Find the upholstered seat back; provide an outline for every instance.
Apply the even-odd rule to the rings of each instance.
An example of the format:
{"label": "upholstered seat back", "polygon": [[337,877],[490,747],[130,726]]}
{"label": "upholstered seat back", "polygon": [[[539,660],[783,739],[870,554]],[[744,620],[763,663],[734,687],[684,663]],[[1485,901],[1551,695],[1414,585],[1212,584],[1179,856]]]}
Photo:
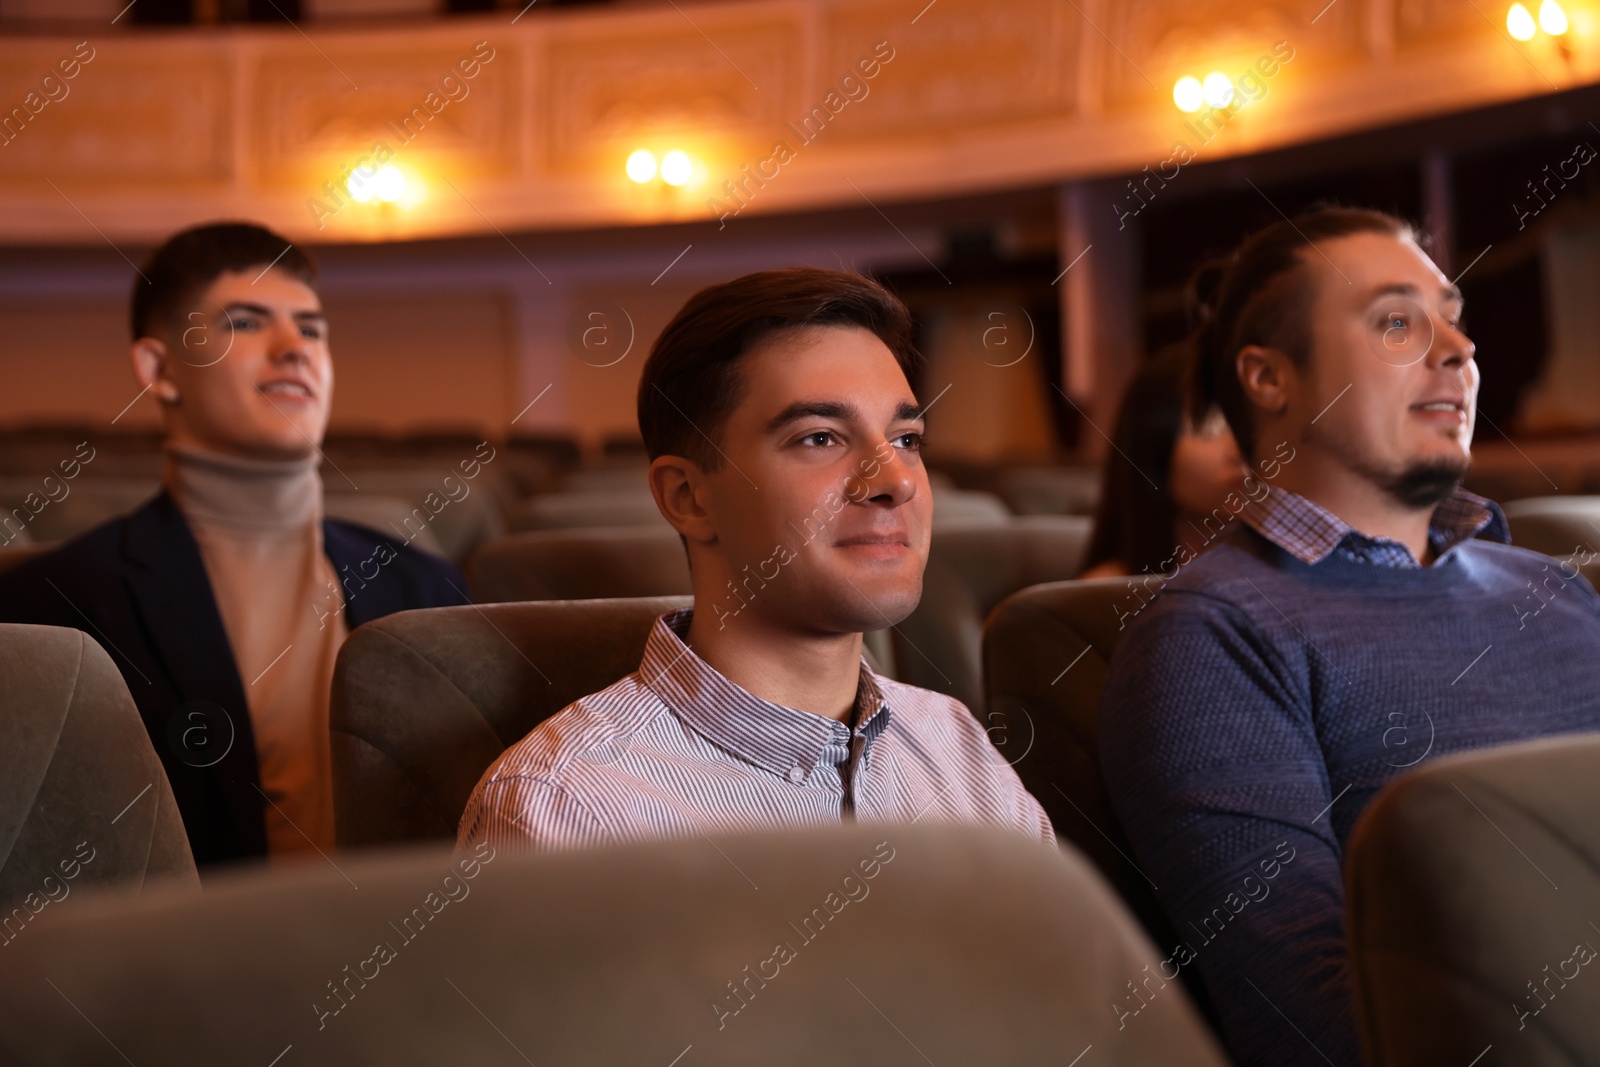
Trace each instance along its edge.
{"label": "upholstered seat back", "polygon": [[1074,516],[1022,516],[1002,525],[947,526],[934,531],[920,601],[915,611],[892,631],[897,679],[959,698],[981,719],[984,713],[982,642],[984,623],[991,610],[1006,597],[1028,586],[1067,579],[1078,572],[1092,525],[1088,519]]}
{"label": "upholstered seat back", "polygon": [[535,496],[519,504],[510,515],[510,530],[517,531],[597,527],[658,526],[670,529],[647,488],[629,490],[551,493]]}
{"label": "upholstered seat back", "polygon": [[17,537],[8,544],[0,545],[0,574],[39,556],[47,553],[59,546],[54,542],[38,543],[26,540],[22,537]]}
{"label": "upholstered seat back", "polygon": [[[343,848],[453,837],[466,802],[481,775],[504,750],[572,701],[605,688],[638,668],[649,631],[660,613],[693,603],[689,595],[512,603],[416,610],[387,616],[356,629],[341,649],[334,677],[330,718],[337,837]],[[870,641],[863,650],[873,669],[883,671]]]}
{"label": "upholstered seat back", "polygon": [[1385,788],[1364,812],[1351,837],[1345,864],[1349,938],[1357,1015],[1368,1063],[1374,1066],[1490,1062],[1535,1067],[1575,1067],[1600,1060],[1600,737],[1590,733],[1475,751],[1425,763]]}
{"label": "upholstered seat back", "polygon": [[362,491],[343,493],[326,492],[324,499],[324,512],[327,518],[354,524],[375,531],[396,545],[405,544],[440,557],[447,555],[434,527],[428,523],[428,510],[410,504],[403,498]]}
{"label": "upholstered seat back", "polygon": [[984,633],[983,654],[990,733],[1029,789],[1045,808],[1058,835],[1089,855],[1152,933],[1164,936],[1170,928],[1149,879],[1136,865],[1105,786],[1097,749],[1100,696],[1121,628],[1120,605],[1126,615],[1130,598],[1127,578],[1042,584],[1007,598],[993,612]]}
{"label": "upholstered seat back", "polygon": [[1093,516],[1098,505],[1103,475],[1101,467],[1011,467],[1000,472],[996,488],[1011,510],[1019,514],[1059,514]]}
{"label": "upholstered seat back", "polygon": [[994,494],[983,491],[955,489],[933,489],[933,509],[932,522],[935,529],[955,525],[1001,524],[1010,522],[1013,516],[1001,498]]}
{"label": "upholstered seat back", "polygon": [[690,602],[685,596],[615,600],[561,601],[423,609],[393,614],[355,629],[340,651],[333,682],[331,731],[337,839],[343,847],[454,837],[461,812],[480,776],[501,752],[572,701],[608,686],[638,668],[649,631],[657,615]]}
{"label": "upholstered seat back", "polygon": [[11,949],[0,975],[0,1062],[22,1064],[258,1065],[639,1064],[672,1067],[937,1064],[1221,1067],[1225,1062],[1176,983],[1157,978],[1159,957],[1086,862],[1019,834],[975,826],[858,824],[760,835],[678,839],[531,857],[484,853],[465,864],[433,849],[339,860],[213,884],[199,901],[149,900],[89,909]]}
{"label": "upholstered seat back", "polygon": [[74,890],[91,884],[139,891],[146,883],[169,879],[193,889],[199,884],[185,831],[163,770],[123,678],[104,649],[81,631],[58,627],[0,624],[0,910],[0,941],[10,942],[55,900],[65,900]]}
{"label": "upholstered seat back", "polygon": [[686,555],[678,534],[664,522],[647,526],[541,530],[503,537],[480,548],[467,563],[467,579],[475,602],[500,603],[515,601],[690,595],[692,588]]}
{"label": "upholstered seat back", "polygon": [[64,541],[72,539],[112,519],[136,510],[161,490],[159,478],[132,477],[86,474],[76,479],[60,483],[54,499],[46,495],[40,479],[32,477],[0,477],[0,516],[27,517],[27,528],[34,541]]}
{"label": "upholstered seat back", "polygon": [[[691,595],[692,583],[683,544],[677,532],[664,522],[647,526],[582,528],[532,531],[501,538],[480,548],[467,563],[467,578],[474,600],[480,604],[532,600],[564,600]],[[881,628],[864,634],[864,652],[875,671],[898,678],[889,629]]]}
{"label": "upholstered seat back", "polygon": [[[385,525],[379,529],[398,528],[398,535],[460,564],[478,547],[506,533],[506,523],[497,494],[510,492],[502,487],[511,478],[494,463],[501,455],[465,444],[456,446],[460,459],[439,459],[410,468],[351,469],[349,479],[336,472],[323,474],[328,497],[381,495],[401,502],[399,517],[384,516]],[[344,513],[335,512],[331,498],[328,507],[329,515],[363,523],[353,501],[340,500]],[[464,477],[463,466],[478,473],[472,478]],[[478,460],[482,455],[494,456],[486,465]],[[423,542],[422,530],[434,544]]]}
{"label": "upholstered seat back", "polygon": [[1504,506],[1514,544],[1558,558],[1567,558],[1580,548],[1592,552],[1600,551],[1600,496],[1553,496],[1514,500]]}

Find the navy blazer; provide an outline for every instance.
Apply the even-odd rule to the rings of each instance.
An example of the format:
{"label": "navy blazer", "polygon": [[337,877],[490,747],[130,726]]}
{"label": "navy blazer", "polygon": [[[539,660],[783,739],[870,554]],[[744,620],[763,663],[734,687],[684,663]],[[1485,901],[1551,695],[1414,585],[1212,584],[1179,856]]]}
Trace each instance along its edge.
{"label": "navy blazer", "polygon": [[[0,575],[0,622],[52,625],[80,629],[99,641],[120,668],[169,779],[198,866],[266,855],[265,806],[244,686],[193,533],[170,495],[163,492],[143,507]],[[463,578],[453,565],[367,528],[324,519],[324,549],[343,585],[348,628],[402,610],[469,603]],[[329,606],[307,606],[319,614],[339,609],[330,592]]]}

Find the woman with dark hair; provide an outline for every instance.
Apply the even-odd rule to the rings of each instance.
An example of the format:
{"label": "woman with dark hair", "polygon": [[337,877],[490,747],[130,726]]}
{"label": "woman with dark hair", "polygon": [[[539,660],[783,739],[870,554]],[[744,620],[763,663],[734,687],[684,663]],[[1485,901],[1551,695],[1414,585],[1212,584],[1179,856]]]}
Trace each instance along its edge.
{"label": "woman with dark hair", "polygon": [[1137,372],[1124,395],[1112,437],[1114,447],[1104,467],[1101,501],[1081,578],[1114,577],[1159,572],[1177,557],[1193,558],[1215,539],[1193,520],[1211,517],[1230,494],[1241,492],[1247,470],[1220,410],[1212,408],[1197,422],[1189,415],[1188,388],[1193,372],[1192,350],[1186,342],[1163,348]]}

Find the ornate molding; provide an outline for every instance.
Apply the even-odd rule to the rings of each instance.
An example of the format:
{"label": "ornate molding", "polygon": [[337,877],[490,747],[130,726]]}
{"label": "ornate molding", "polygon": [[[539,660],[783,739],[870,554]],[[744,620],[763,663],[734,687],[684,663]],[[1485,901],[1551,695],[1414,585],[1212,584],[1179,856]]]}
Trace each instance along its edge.
{"label": "ornate molding", "polygon": [[[1543,40],[1515,48],[1481,11],[1433,0],[1071,0],[754,0],[662,8],[484,16],[385,28],[108,33],[89,42],[96,56],[64,84],[54,72],[78,42],[63,38],[0,39],[0,105],[14,130],[0,150],[0,242],[52,243],[147,241],[200,218],[247,214],[307,240],[359,240],[715,219],[707,202],[753,169],[774,175],[743,198],[747,212],[824,209],[844,204],[971,192],[1136,170],[1166,156],[1185,119],[1170,101],[1179,74],[1245,70],[1282,39],[1296,51],[1270,92],[1205,149],[1212,159],[1568,88],[1600,77],[1600,42],[1575,26],[1567,56]],[[409,210],[358,205],[321,214],[309,208],[381,142],[427,185],[427,199]],[[687,148],[698,162],[689,187],[635,186],[622,175],[623,158],[637,146]],[[468,79],[459,67],[482,41],[494,56]],[[47,75],[69,91],[34,111]],[[827,126],[820,136],[800,136],[806,115]],[[863,74],[876,51],[893,57]],[[781,141],[793,158],[771,162]]]}

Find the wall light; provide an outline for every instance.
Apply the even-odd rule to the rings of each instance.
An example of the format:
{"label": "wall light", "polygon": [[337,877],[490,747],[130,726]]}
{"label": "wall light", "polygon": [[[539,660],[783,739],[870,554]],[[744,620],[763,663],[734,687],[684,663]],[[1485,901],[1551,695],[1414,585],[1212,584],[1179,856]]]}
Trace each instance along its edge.
{"label": "wall light", "polygon": [[663,181],[672,186],[681,186],[687,183],[692,175],[693,165],[689,156],[681,150],[672,150],[663,157],[660,168],[660,173]]}
{"label": "wall light", "polygon": [[373,184],[377,197],[384,202],[392,203],[400,201],[406,192],[406,179],[399,169],[391,165],[385,165],[379,169],[374,178]]}
{"label": "wall light", "polygon": [[1539,11],[1539,25],[1549,35],[1559,37],[1567,32],[1569,25],[1567,16],[1557,0],[1542,0]]}
{"label": "wall light", "polygon": [[631,180],[640,184],[648,182],[656,175],[657,163],[654,155],[649,150],[641,148],[629,155],[625,165],[626,173]]}
{"label": "wall light", "polygon": [[1185,75],[1175,82],[1173,93],[1174,102],[1179,109],[1187,113],[1197,112],[1204,102],[1203,88],[1201,82],[1193,76]]}
{"label": "wall light", "polygon": [[404,174],[394,165],[385,165],[374,171],[365,166],[354,169],[347,179],[346,188],[354,201],[367,204],[375,198],[390,203],[399,202],[407,193],[407,181]]}
{"label": "wall light", "polygon": [[1224,72],[1214,71],[1206,76],[1203,82],[1203,95],[1205,102],[1214,108],[1223,108],[1233,101],[1235,91],[1231,80]]}
{"label": "wall light", "polygon": [[1521,41],[1531,40],[1537,32],[1537,27],[1533,16],[1521,2],[1511,4],[1506,19],[1507,32],[1515,39]]}
{"label": "wall light", "polygon": [[376,172],[372,171],[367,167],[361,166],[351,172],[346,181],[346,188],[353,200],[360,203],[367,203],[377,195]]}

